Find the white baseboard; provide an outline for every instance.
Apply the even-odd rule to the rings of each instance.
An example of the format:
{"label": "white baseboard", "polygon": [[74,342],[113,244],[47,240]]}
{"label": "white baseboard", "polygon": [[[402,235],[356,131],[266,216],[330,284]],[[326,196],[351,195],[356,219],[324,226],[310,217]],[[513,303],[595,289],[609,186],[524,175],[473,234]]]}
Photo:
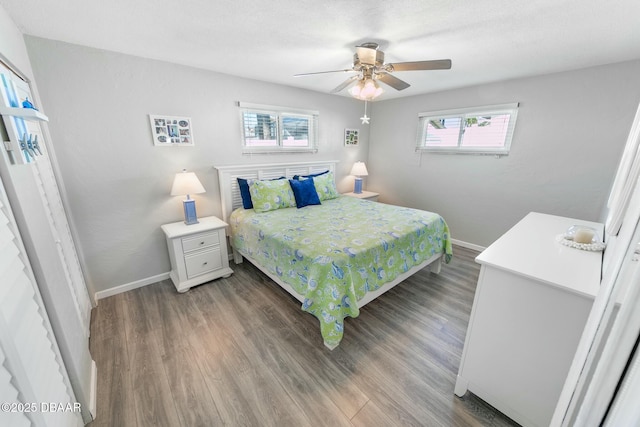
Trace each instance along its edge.
{"label": "white baseboard", "polygon": [[158,282],[169,278],[169,272],[165,273],[143,279],[111,288],[101,291],[96,292],[94,296],[95,302],[97,306],[99,300],[121,293],[131,290],[139,288],[150,284]]}
{"label": "white baseboard", "polygon": [[487,248],[482,246],[471,243],[466,242],[455,239],[451,239],[452,243],[463,247],[481,252],[485,250]]}
{"label": "white baseboard", "polygon": [[91,370],[90,393],[89,409],[92,419],[95,420],[97,413],[97,367],[96,362],[92,359]]}
{"label": "white baseboard", "polygon": [[[143,279],[111,288],[101,291],[96,292],[94,296],[95,304],[97,305],[99,300],[121,293],[138,288],[170,278],[169,277],[169,272],[165,273]],[[481,252],[486,249],[485,247],[455,239],[451,239],[452,243],[463,247]],[[232,259],[231,252],[228,257]]]}

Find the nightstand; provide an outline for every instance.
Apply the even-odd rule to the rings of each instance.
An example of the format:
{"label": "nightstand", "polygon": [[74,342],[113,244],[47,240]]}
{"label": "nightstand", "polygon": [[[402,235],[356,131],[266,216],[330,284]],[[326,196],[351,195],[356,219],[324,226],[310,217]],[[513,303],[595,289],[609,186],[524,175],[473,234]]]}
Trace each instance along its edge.
{"label": "nightstand", "polygon": [[199,218],[199,224],[186,225],[183,221],[162,225],[161,227],[166,236],[172,269],[170,276],[178,292],[185,292],[194,286],[222,277],[228,277],[234,272],[229,267],[225,228],[228,224],[214,216]]}
{"label": "nightstand", "polygon": [[343,193],[343,195],[372,201],[376,202],[380,193],[365,191],[363,189],[362,193],[355,193],[351,192],[347,193]]}

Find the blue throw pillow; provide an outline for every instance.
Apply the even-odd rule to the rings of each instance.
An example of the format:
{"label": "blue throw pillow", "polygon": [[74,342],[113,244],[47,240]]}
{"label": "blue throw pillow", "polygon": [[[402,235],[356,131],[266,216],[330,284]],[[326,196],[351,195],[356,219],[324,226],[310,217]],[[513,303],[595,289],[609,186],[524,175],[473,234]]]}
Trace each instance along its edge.
{"label": "blue throw pillow", "polygon": [[[254,179],[237,178],[238,183],[242,200],[244,210],[245,209],[253,209],[253,205],[250,192],[250,186]],[[272,180],[285,179],[285,177],[283,176],[278,178]]]}
{"label": "blue throw pillow", "polygon": [[312,205],[320,205],[321,203],[314,184],[312,177],[302,180],[289,179],[289,182],[293,191],[296,203],[297,208],[301,208],[305,206]]}
{"label": "blue throw pillow", "polygon": [[237,178],[238,183],[244,209],[252,209],[253,206],[249,190],[250,180],[241,178]]}

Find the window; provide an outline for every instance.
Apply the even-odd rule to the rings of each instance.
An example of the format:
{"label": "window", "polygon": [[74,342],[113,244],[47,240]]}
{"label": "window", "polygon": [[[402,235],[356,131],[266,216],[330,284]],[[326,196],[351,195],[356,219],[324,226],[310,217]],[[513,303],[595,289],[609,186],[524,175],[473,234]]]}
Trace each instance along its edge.
{"label": "window", "polygon": [[509,153],[513,133],[517,117],[518,103],[507,104],[423,113],[419,114],[417,150],[451,153],[500,154],[505,155]]}
{"label": "window", "polygon": [[239,103],[241,115],[243,152],[248,153],[273,152],[313,152],[317,151],[317,124],[319,113],[315,111],[302,110],[291,108],[243,103]]}

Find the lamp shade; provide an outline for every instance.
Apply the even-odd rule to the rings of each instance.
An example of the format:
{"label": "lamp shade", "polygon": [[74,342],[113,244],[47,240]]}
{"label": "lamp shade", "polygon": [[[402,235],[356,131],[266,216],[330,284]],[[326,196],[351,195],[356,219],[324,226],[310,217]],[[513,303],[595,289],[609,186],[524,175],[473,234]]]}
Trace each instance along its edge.
{"label": "lamp shade", "polygon": [[366,168],[366,166],[364,162],[358,161],[353,166],[351,170],[350,175],[361,176],[368,176],[368,172]]}
{"label": "lamp shade", "polygon": [[195,173],[191,172],[186,172],[186,170],[182,170],[184,171],[176,174],[174,180],[171,191],[172,196],[182,195],[197,194],[206,192],[206,191],[197,177]]}

